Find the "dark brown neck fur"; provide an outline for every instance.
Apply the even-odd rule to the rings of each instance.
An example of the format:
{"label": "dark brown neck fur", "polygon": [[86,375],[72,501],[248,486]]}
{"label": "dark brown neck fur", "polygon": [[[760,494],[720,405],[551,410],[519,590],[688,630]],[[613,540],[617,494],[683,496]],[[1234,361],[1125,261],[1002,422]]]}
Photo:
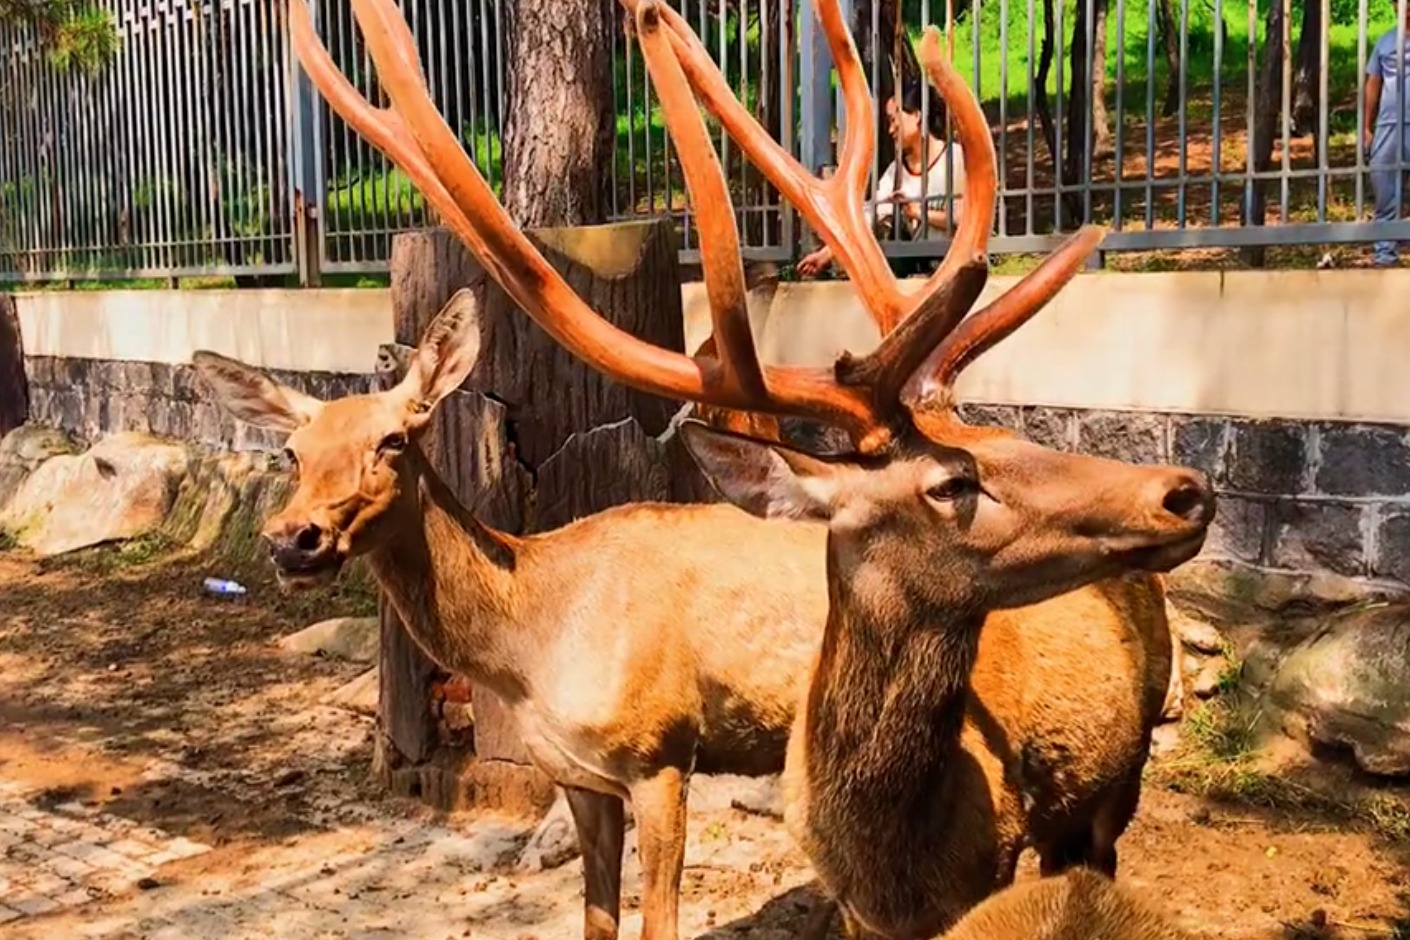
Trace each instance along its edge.
{"label": "dark brown neck fur", "polygon": [[971,673],[978,649],[983,613],[946,609],[906,588],[903,578],[883,563],[869,570],[866,562],[848,571],[837,570],[835,545],[829,540],[830,612],[818,665],[811,684],[807,718],[807,767],[809,816],[815,821],[815,864],[832,871],[867,872],[868,898],[841,898],[858,904],[879,921],[897,925],[934,908],[933,887],[946,869],[966,864],[967,858],[956,854],[956,829],[969,826],[944,812],[953,791],[970,786],[977,769],[960,747]]}
{"label": "dark brown neck fur", "polygon": [[481,523],[463,506],[414,444],[405,455],[401,492],[382,520],[377,547],[367,554],[373,571],[416,644],[437,664],[486,685],[510,702],[525,694],[515,640],[519,638],[514,625],[517,555],[515,539]]}

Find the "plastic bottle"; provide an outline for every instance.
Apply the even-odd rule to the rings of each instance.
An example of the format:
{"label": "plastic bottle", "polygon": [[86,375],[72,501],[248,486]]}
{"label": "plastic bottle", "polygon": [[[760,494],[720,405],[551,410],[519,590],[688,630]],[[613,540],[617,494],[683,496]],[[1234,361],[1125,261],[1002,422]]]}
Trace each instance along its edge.
{"label": "plastic bottle", "polygon": [[209,594],[217,596],[241,596],[247,593],[246,587],[235,581],[209,577],[203,581],[204,590]]}

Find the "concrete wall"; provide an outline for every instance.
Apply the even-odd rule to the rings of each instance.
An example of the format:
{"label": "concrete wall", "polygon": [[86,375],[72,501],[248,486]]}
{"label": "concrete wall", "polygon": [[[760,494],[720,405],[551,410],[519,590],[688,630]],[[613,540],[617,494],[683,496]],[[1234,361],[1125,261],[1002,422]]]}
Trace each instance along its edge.
{"label": "concrete wall", "polygon": [[[1223,495],[1218,526],[1207,552],[1268,567],[1410,581],[1410,333],[1410,270],[1081,275],[1037,318],[967,371],[958,389],[972,412],[1049,445],[1141,461],[1173,461],[1211,472]],[[280,379],[318,396],[338,395],[366,388],[378,345],[391,340],[392,317],[386,290],[300,291],[51,293],[21,295],[18,304],[32,389],[33,419],[93,435],[137,428],[236,448],[273,446],[269,437],[239,428],[198,398],[188,366],[190,352],[204,346],[280,372]],[[784,284],[751,296],[751,318],[766,362],[826,365],[844,348],[865,353],[878,337],[847,283]],[[694,350],[709,334],[709,318],[701,284],[683,288],[688,347]],[[1016,279],[994,277],[980,304],[1007,290]]]}

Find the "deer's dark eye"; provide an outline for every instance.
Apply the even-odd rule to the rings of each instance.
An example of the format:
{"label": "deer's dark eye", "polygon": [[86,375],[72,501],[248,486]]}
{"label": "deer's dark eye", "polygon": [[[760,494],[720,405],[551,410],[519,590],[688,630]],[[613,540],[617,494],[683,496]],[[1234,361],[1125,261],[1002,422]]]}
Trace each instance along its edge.
{"label": "deer's dark eye", "polygon": [[407,445],[407,439],[405,434],[400,432],[395,432],[383,438],[378,447],[379,452],[386,454],[396,454],[404,451]]}
{"label": "deer's dark eye", "polygon": [[967,475],[960,474],[951,477],[931,487],[927,492],[927,497],[934,501],[943,502],[956,500],[977,492],[978,488],[978,481]]}
{"label": "deer's dark eye", "polygon": [[297,472],[298,468],[298,457],[291,448],[286,448],[282,451],[281,458],[281,463],[284,470],[288,472]]}

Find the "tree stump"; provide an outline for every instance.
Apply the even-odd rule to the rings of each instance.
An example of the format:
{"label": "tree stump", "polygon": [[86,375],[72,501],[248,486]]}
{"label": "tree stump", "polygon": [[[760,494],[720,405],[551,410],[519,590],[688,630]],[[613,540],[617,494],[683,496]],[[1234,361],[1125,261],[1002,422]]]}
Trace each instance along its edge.
{"label": "tree stump", "polygon": [[[623,502],[696,498],[708,489],[674,437],[664,434],[681,405],[614,383],[567,352],[522,312],[445,228],[401,234],[394,239],[391,266],[397,348],[382,351],[384,385],[400,377],[412,348],[429,322],[457,291],[468,290],[476,302],[482,353],[464,387],[440,405],[426,445],[431,460],[461,501],[487,524],[518,534],[544,531]],[[552,800],[552,784],[535,770],[503,706],[485,688],[473,687],[473,760],[463,742],[438,733],[433,696],[461,680],[443,673],[414,646],[389,606],[384,603],[377,772],[396,793],[415,795],[443,809],[490,805],[509,812],[542,809]],[[620,328],[664,348],[682,350],[684,334],[675,237],[669,222],[659,221],[534,231],[529,237],[590,307]]]}
{"label": "tree stump", "polygon": [[22,425],[28,420],[28,393],[25,373],[19,321],[13,298],[7,294],[0,293],[0,438]]}

